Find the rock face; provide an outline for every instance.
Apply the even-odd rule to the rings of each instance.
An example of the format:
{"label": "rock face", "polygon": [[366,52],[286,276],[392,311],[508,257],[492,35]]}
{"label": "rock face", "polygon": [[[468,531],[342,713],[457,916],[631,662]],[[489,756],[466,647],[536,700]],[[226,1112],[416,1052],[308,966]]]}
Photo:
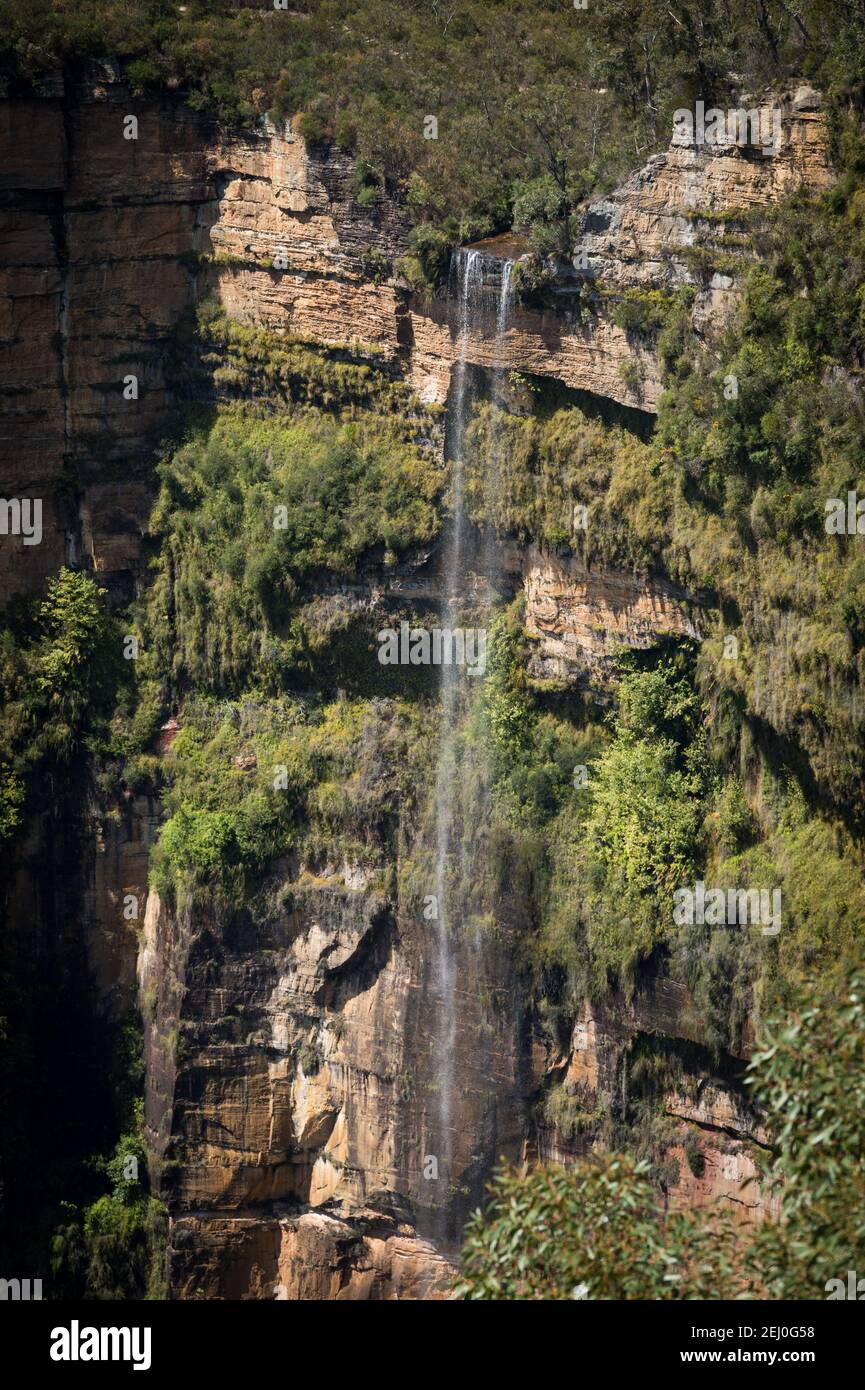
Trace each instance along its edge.
{"label": "rock face", "polygon": [[95,815],[87,846],[93,849],[92,862],[87,865],[87,884],[84,897],[84,927],[90,960],[100,997],[116,1006],[118,1010],[130,1008],[135,1001],[139,936],[147,905],[150,850],[162,819],[161,808],[153,797],[137,796],[110,807],[107,814]]}
{"label": "rock face", "polygon": [[531,668],[534,676],[568,680],[588,678],[595,688],[602,687],[612,658],[622,647],[648,648],[661,637],[671,635],[697,637],[698,629],[687,610],[695,605],[685,594],[659,579],[641,580],[630,573],[608,570],[587,571],[578,558],[544,554],[530,546],[523,559],[524,589],[526,597],[525,630],[538,641]]}
{"label": "rock face", "polygon": [[[136,108],[108,68],[81,90],[47,94],[41,101],[0,103],[0,182],[9,235],[3,238],[7,259],[0,310],[3,326],[5,421],[0,468],[5,494],[43,498],[44,534],[41,545],[23,548],[3,539],[0,599],[32,590],[65,560],[80,561],[83,552],[94,569],[128,596],[140,571],[140,538],[149,510],[149,479],[153,446],[165,425],[168,400],[165,367],[168,344],[180,313],[194,301],[194,280],[183,258],[192,244],[198,209],[209,193],[200,120],[176,101]],[[124,119],[138,110],[138,139],[124,139]]]}
{"label": "rock face", "polygon": [[203,1219],[194,1215],[175,1221],[172,1245],[172,1287],[181,1299],[203,1291],[210,1297],[329,1301],[368,1301],[446,1298],[453,1281],[453,1268],[431,1243],[419,1239],[410,1227],[370,1210],[351,1223],[317,1211],[262,1220],[260,1215]]}
{"label": "rock face", "polygon": [[65,453],[65,420],[63,368],[58,343],[62,305],[63,279],[56,212],[66,177],[66,150],[59,101],[0,102],[0,225],[2,229],[3,263],[0,273],[0,353],[3,405],[0,433],[0,493],[5,497],[44,499],[41,544],[24,547],[23,540],[13,535],[0,537],[0,598],[5,599],[20,587],[36,588],[64,562],[67,515],[53,494]]}
{"label": "rock face", "polygon": [[[767,1143],[758,1116],[749,1108],[739,1089],[717,1074],[709,1050],[703,1051],[704,1027],[684,986],[660,977],[627,1001],[615,993],[602,1003],[584,1003],[564,1054],[547,1057],[542,1081],[558,1088],[567,1105],[589,1116],[600,1110],[614,1113],[633,1084],[628,1077],[638,1064],[641,1048],[654,1040],[683,1043],[683,1067],[678,1085],[671,1082],[661,1104],[667,1128],[664,1153],[666,1199],[670,1207],[696,1208],[718,1202],[729,1206],[737,1220],[753,1223],[778,1210],[776,1197],[761,1190],[756,1159]],[[534,1156],[542,1161],[566,1164],[591,1150],[596,1134],[591,1126],[569,1139],[556,1124],[540,1123]],[[746,1038],[739,1056],[746,1056],[751,1040]]]}
{"label": "rock face", "polygon": [[[827,131],[820,95],[804,85],[742,104],[743,113],[755,113],[738,141],[739,125],[727,131],[728,144],[701,141],[695,109],[692,122],[676,122],[668,152],[657,155],[607,197],[590,204],[583,219],[583,244],[591,277],[624,287],[670,287],[685,281],[700,283],[688,261],[712,224],[724,221],[735,231],[739,214],[771,205],[801,187],[817,190],[827,187],[833,178],[827,146]],[[703,318],[709,303],[717,310],[723,297],[716,292],[730,289],[729,276],[715,275],[713,285],[699,285]],[[760,136],[771,137],[764,145]]]}
{"label": "rock face", "polygon": [[177,319],[201,294],[216,292],[230,313],[331,344],[357,339],[410,380],[424,401],[444,403],[456,357],[484,368],[499,364],[520,373],[544,375],[647,413],[656,409],[661,387],[652,337],[627,332],[614,321],[620,291],[695,282],[697,322],[716,322],[731,299],[733,276],[695,269],[689,257],[724,217],[734,229],[736,212],[769,202],[796,186],[822,187],[830,175],[819,96],[803,87],[780,100],[780,139],[773,151],[688,145],[681,134],[614,194],[587,207],[584,222],[585,269],[576,277],[602,290],[578,316],[564,293],[557,312],[514,311],[499,346],[494,312],[461,342],[455,306],[448,301],[419,304],[394,272],[394,262],[407,248],[407,226],[398,202],[383,193],[367,208],[353,199],[353,161],[334,149],[309,148],[289,129],[265,125],[257,132],[228,137],[171,96],[157,102],[133,98],[110,63],[86,71],[67,91],[58,80],[30,101],[0,100],[0,211],[4,250],[0,284],[0,358],[3,368],[4,423],[0,441],[0,476],[5,496],[42,499],[43,541],[27,547],[17,535],[0,537],[0,604],[15,592],[31,592],[67,558],[85,559],[121,597],[128,597],[141,574],[140,537],[149,510],[151,457],[171,404],[170,346]]}
{"label": "rock face", "polygon": [[177,1296],[242,1297],[405,1297],[443,1295],[452,1277],[444,1252],[501,1154],[517,1158],[527,1129],[519,1034],[525,1007],[512,961],[502,948],[465,943],[460,947],[461,1009],[454,1049],[460,1092],[453,1118],[453,1151],[449,1170],[432,1150],[439,1079],[426,1041],[435,1035],[436,996],[422,926],[389,899],[362,886],[349,867],[327,884],[304,873],[271,883],[270,910],[218,920],[200,913],[172,913],[150,894],[140,963],[148,1078],[146,1117],[152,1151],[174,1219],[169,1257],[171,1286]]}
{"label": "rock face", "polygon": [[[697,283],[696,320],[717,323],[729,309],[734,281],[730,274],[697,275],[688,257],[719,220],[735,231],[735,214],[768,204],[799,186],[826,187],[831,175],[819,96],[806,87],[755,105],[763,129],[777,129],[777,145],[766,152],[751,145],[725,147],[692,143],[677,129],[669,151],[654,158],[608,198],[590,204],[584,216],[585,278],[615,291],[578,316],[563,296],[560,312],[512,311],[503,341],[498,335],[494,303],[487,322],[474,325],[467,339],[459,337],[456,307],[446,300],[422,306],[388,283],[369,285],[369,268],[384,264],[405,249],[405,230],[385,203],[372,225],[347,236],[346,228],[359,223],[344,189],[347,181],[340,159],[316,160],[290,132],[269,131],[256,142],[228,144],[222,152],[224,191],[209,238],[222,256],[238,264],[217,267],[220,296],[232,311],[333,343],[354,337],[374,342],[403,365],[422,400],[444,403],[457,355],[473,364],[554,377],[568,385],[649,412],[656,410],[662,385],[652,343],[625,331],[613,319],[617,291],[633,287],[670,289],[685,283]],[[288,269],[263,279],[258,266],[281,250]],[[517,254],[506,244],[500,254]]]}
{"label": "rock face", "polygon": [[287,329],[294,335],[332,344],[359,339],[392,361],[401,355],[399,321],[405,297],[383,273],[407,247],[407,230],[397,203],[385,200],[369,209],[360,209],[350,194],[354,162],[337,152],[309,150],[290,129],[266,125],[260,132],[222,143],[208,154],[216,196],[199,231],[198,250],[213,256],[208,278],[230,314]]}
{"label": "rock face", "polygon": [[[425,314],[412,309],[409,320],[413,384],[425,401],[445,401],[455,360],[464,352],[467,362],[490,369],[498,363],[505,370],[558,378],[569,388],[589,391],[623,405],[651,412],[656,410],[661,390],[653,353],[647,344],[629,339],[625,331],[614,322],[607,308],[599,305],[596,312],[582,321],[573,310],[538,312],[519,308],[510,314],[504,339],[497,341],[495,316],[491,313],[487,322],[475,325],[465,341],[460,339],[454,305],[436,302]],[[631,363],[638,385],[628,385],[619,370]]]}
{"label": "rock face", "polygon": [[[151,501],[153,452],[172,406],[171,347],[178,318],[204,293],[217,293],[230,314],[332,344],[358,339],[430,402],[446,402],[455,360],[542,375],[648,413],[656,410],[661,382],[652,337],[626,332],[613,318],[622,291],[695,283],[697,322],[723,318],[736,291],[732,274],[695,269],[693,248],[720,223],[801,183],[820,188],[829,178],[825,125],[816,95],[803,88],[784,97],[780,141],[772,153],[697,147],[681,139],[584,215],[585,280],[598,293],[580,317],[564,292],[559,312],[515,310],[499,345],[494,313],[461,341],[454,304],[414,300],[392,264],[408,247],[400,205],[383,194],[365,209],[354,200],[352,160],[272,126],[230,138],[174,98],[134,100],[109,64],[65,89],[58,81],[29,101],[0,101],[0,206],[4,259],[0,282],[0,359],[4,408],[0,450],[0,494],[44,503],[41,544],[0,534],[0,602],[33,591],[67,559],[88,564],[120,599],[130,598],[143,572],[141,544]],[[275,865],[265,899],[234,915],[166,906],[151,892],[137,961],[147,1049],[147,1123],[157,1177],[172,1212],[169,1269],[171,1296],[233,1298],[402,1298],[447,1296],[455,1234],[499,1156],[572,1159],[582,1146],[553,1122],[535,1126],[532,1108],[551,1084],[589,1110],[619,1090],[633,1040],[655,1036],[701,1045],[700,1026],[681,991],[667,980],[632,1001],[585,1007],[564,1055],[551,1057],[534,1035],[511,943],[459,943],[452,1162],[446,1173],[429,1162],[438,1080],[429,1045],[436,1005],[427,936],[396,893],[378,892],[357,864],[317,876],[300,864]],[[601,678],[617,645],[646,646],[661,635],[698,633],[689,598],[661,580],[584,569],[572,558],[530,551],[507,562],[526,592],[528,630],[537,640],[536,675]],[[122,906],[129,896],[144,902],[148,852],[160,809],[139,799],[95,828],[84,912],[90,956],[103,998],[129,1002],[136,939]],[[694,1204],[719,1194],[735,1202],[760,1134],[727,1083],[697,1066],[665,1100],[681,1160],[669,1200]],[[422,574],[390,581],[394,594],[434,598],[436,581]],[[30,910],[35,875],[28,865],[16,889],[19,916]],[[177,730],[168,724],[159,745],[165,752]],[[762,1209],[759,1195],[744,1210],[749,1219]]]}

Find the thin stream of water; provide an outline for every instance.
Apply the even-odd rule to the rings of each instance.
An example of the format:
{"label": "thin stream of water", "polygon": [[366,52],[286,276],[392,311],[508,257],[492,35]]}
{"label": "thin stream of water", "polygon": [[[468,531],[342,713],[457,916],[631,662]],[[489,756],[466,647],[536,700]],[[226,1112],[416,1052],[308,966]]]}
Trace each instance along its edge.
{"label": "thin stream of water", "polygon": [[[465,881],[461,840],[455,824],[456,799],[459,794],[456,733],[459,722],[462,672],[457,665],[441,665],[441,730],[436,781],[435,882],[437,913],[435,920],[435,986],[438,999],[438,1023],[434,1045],[437,1086],[437,1155],[442,1175],[449,1183],[453,1177],[454,1141],[454,1102],[458,1004],[457,971],[453,934],[460,924],[450,919],[455,886]],[[472,337],[490,317],[490,295],[485,289],[485,270],[490,271],[489,259],[476,249],[456,251],[451,264],[451,293],[458,306],[458,354],[454,368],[450,417],[449,450],[453,472],[451,522],[444,553],[442,625],[447,630],[460,626],[468,567],[466,550],[467,522],[464,505],[464,440],[471,407],[467,354]],[[496,305],[494,393],[500,394],[497,384],[510,304],[510,261],[501,264],[501,284]]]}

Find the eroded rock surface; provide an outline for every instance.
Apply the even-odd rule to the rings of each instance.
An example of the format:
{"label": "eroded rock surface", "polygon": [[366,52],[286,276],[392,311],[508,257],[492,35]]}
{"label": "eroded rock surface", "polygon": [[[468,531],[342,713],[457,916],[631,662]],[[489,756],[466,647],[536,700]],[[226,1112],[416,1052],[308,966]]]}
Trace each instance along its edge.
{"label": "eroded rock surface", "polygon": [[[320,1287],[351,1297],[440,1296],[448,1270],[445,1251],[500,1155],[517,1157],[527,1128],[518,1036],[524,1008],[513,963],[505,952],[466,940],[459,944],[460,1010],[454,1049],[459,1092],[455,1099],[449,1160],[440,1153],[437,1097],[441,1078],[432,1052],[438,1001],[422,928],[379,892],[345,885],[352,866],[328,882],[304,876],[275,883],[268,913],[240,914],[223,923],[196,911],[172,913],[151,893],[140,970],[146,1024],[148,1133],[173,1218],[170,1257],[180,1294],[196,1287],[218,1297],[314,1297]],[[314,1249],[317,1272],[301,1268],[306,1248]],[[210,1261],[208,1252],[224,1247],[227,1256]],[[255,1231],[258,1221],[274,1238]]]}
{"label": "eroded rock surface", "polygon": [[[667,1125],[664,1147],[665,1195],[670,1208],[695,1208],[715,1203],[728,1206],[738,1221],[755,1222],[777,1212],[777,1197],[761,1188],[759,1158],[768,1148],[759,1117],[745,1099],[741,1085],[717,1074],[711,1051],[705,1047],[705,1026],[684,986],[661,976],[627,1000],[615,993],[602,1003],[584,1002],[576,1020],[566,1052],[545,1057],[542,1082],[559,1090],[561,1119],[549,1114],[540,1125],[531,1156],[542,1161],[567,1164],[589,1152],[597,1141],[597,1128],[591,1117],[603,1112],[620,1113],[634,1084],[631,1075],[642,1052],[658,1045],[669,1055],[670,1042],[677,1044],[677,1082],[671,1079],[660,1106]],[[746,1057],[753,1040],[746,1035],[736,1055]],[[567,1117],[580,1117],[576,1124]]]}
{"label": "eroded rock surface", "polygon": [[[407,225],[396,200],[383,195],[368,209],[354,202],[352,161],[273,126],[230,138],[174,98],[134,101],[109,64],[67,89],[58,81],[30,101],[0,102],[0,210],[4,255],[0,284],[0,353],[4,398],[0,494],[43,498],[43,540],[38,547],[0,540],[0,604],[17,592],[35,592],[65,559],[89,564],[121,599],[131,596],[143,573],[141,542],[152,498],[152,458],[172,403],[171,354],[177,320],[203,293],[216,292],[231,315],[327,343],[363,342],[429,402],[446,402],[455,360],[544,376],[649,413],[657,408],[661,381],[652,337],[625,332],[614,320],[617,293],[694,283],[697,324],[721,323],[735,296],[735,274],[701,272],[691,252],[736,213],[830,179],[825,122],[817,95],[802,87],[784,96],[781,142],[772,154],[674,144],[585,214],[585,276],[600,293],[591,312],[515,310],[500,343],[493,314],[461,343],[453,304],[414,301],[392,264],[406,250]],[[553,1056],[532,1027],[512,943],[460,943],[452,1152],[448,1171],[427,1177],[439,1081],[430,1046],[437,1006],[428,937],[397,894],[376,891],[368,866],[348,863],[318,875],[297,865],[275,866],[267,900],[227,919],[200,909],[169,909],[150,892],[138,960],[147,1049],[147,1122],[157,1178],[172,1210],[169,1267],[171,1296],[238,1298],[418,1298],[447,1296],[453,1236],[500,1155],[570,1161],[595,1141],[590,1127],[577,1138],[532,1119],[544,1088],[556,1084],[587,1110],[618,1093],[633,1040],[648,1036],[704,1046],[702,1026],[682,988],[664,979],[631,1001],[585,1008],[562,1055]],[[567,680],[602,675],[619,645],[646,646],[664,634],[697,635],[691,600],[660,579],[582,568],[576,559],[531,551],[506,566],[527,593],[527,629],[537,639],[536,674]],[[756,1218],[764,1198],[740,1198],[761,1134],[729,1083],[693,1068],[665,1099],[679,1172],[668,1199],[694,1205],[719,1195]],[[127,894],[142,897],[159,808],[141,801],[129,806],[97,833],[86,908],[91,956],[103,992],[128,1001],[134,940],[121,908]],[[438,581],[422,568],[369,584],[356,602],[377,591],[434,601]],[[46,915],[28,867],[17,883],[16,911]],[[124,115],[138,115],[138,141],[124,140]]]}
{"label": "eroded rock surface", "polygon": [[[733,274],[701,275],[688,256],[718,225],[718,219],[773,200],[797,186],[824,187],[830,175],[820,97],[803,86],[784,95],[781,140],[769,157],[749,148],[690,147],[678,140],[585,214],[586,281],[607,290],[577,314],[566,293],[555,313],[515,309],[499,342],[494,311],[461,341],[455,304],[413,300],[393,264],[407,248],[407,222],[397,199],[384,193],[368,208],[352,198],[353,162],[337,150],[306,146],[290,128],[264,124],[257,131],[229,137],[171,95],[157,102],[133,97],[109,63],[91,67],[65,89],[59,78],[31,100],[0,100],[0,223],[4,235],[0,280],[0,352],[4,398],[0,470],[5,495],[43,499],[43,540],[26,548],[18,537],[4,537],[0,549],[0,604],[15,592],[31,592],[66,559],[87,562],[120,597],[128,597],[143,573],[139,541],[150,506],[152,453],[172,402],[171,344],[178,319],[201,295],[215,291],[231,314],[329,344],[358,340],[409,380],[425,402],[445,402],[455,360],[557,378],[567,385],[649,413],[657,408],[660,380],[653,337],[625,332],[614,320],[618,292],[629,287],[670,288],[690,280],[699,288],[693,313],[701,325],[720,322],[734,292]],[[138,119],[138,139],[124,139],[125,115]]]}
{"label": "eroded rock surface", "polygon": [[648,648],[664,636],[698,636],[698,629],[691,613],[695,610],[694,600],[659,578],[644,579],[627,572],[603,568],[587,569],[578,557],[546,554],[531,546],[523,557],[526,631],[538,641],[531,665],[534,674],[543,678],[587,680],[600,689],[608,679],[612,659],[624,648]]}

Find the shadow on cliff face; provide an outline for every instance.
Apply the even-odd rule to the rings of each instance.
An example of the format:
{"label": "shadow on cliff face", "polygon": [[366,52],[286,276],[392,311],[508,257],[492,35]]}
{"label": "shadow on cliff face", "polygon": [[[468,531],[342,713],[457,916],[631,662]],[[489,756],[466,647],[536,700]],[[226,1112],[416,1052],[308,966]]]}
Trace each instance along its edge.
{"label": "shadow on cliff face", "polygon": [[453,1257],[458,1253],[461,1231],[470,1212],[484,1201],[485,1187],[495,1166],[503,1159],[518,1161],[530,1128],[529,1102],[532,1090],[527,989],[507,929],[484,936],[469,929],[457,931],[453,941],[457,1004],[451,1064],[454,1085],[448,1137],[440,1135],[437,1097],[443,1081],[440,1060],[434,1045],[440,1006],[431,939],[415,928],[414,948],[418,953],[419,984],[411,991],[407,1024],[411,1070],[405,1113],[405,1188],[415,1208],[417,1230]]}
{"label": "shadow on cliff face", "polygon": [[523,414],[543,418],[561,409],[576,408],[589,418],[597,420],[609,428],[621,427],[645,442],[651,438],[656,425],[656,415],[652,412],[625,405],[591,391],[568,386],[557,378],[525,372],[509,373],[503,389],[502,374],[468,363],[465,370],[469,376],[471,399],[478,404],[493,400],[514,414]]}
{"label": "shadow on cliff face", "polygon": [[0,1156],[2,1183],[0,1227],[5,1273],[44,1279],[45,1297],[52,1297],[50,1242],[54,1228],[67,1218],[68,1204],[80,1208],[95,1200],[105,1188],[95,1159],[112,1149],[127,1118],[136,1087],[134,1047],[130,1053],[124,1010],[132,1003],[124,997],[109,998],[98,989],[85,917],[84,894],[93,866],[93,837],[82,813],[89,788],[81,766],[71,770],[68,788],[56,788],[56,804],[36,811],[19,852],[5,859],[0,880],[3,923],[0,965],[4,1038],[0,1084]]}

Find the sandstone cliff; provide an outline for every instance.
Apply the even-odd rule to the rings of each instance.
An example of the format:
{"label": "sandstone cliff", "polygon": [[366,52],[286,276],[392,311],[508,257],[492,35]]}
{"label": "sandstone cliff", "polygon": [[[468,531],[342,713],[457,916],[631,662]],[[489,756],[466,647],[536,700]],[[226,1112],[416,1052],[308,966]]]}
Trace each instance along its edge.
{"label": "sandstone cliff", "polygon": [[[439,1296],[446,1290],[453,1239],[498,1156],[568,1159],[583,1142],[532,1118],[538,1097],[555,1086],[588,1113],[622,1090],[633,1045],[648,1036],[703,1046],[701,1024],[669,981],[601,1009],[587,1005],[560,1056],[541,1045],[509,944],[462,950],[455,1068],[459,1081],[453,1188],[443,1193],[424,1171],[437,1078],[428,1047],[435,991],[420,924],[348,864],[322,878],[297,864],[273,866],[269,912],[222,920],[193,909],[171,913],[150,894],[138,963],[147,1038],[147,1120],[158,1178],[172,1213],[169,1284],[175,1297],[359,1298]],[[0,601],[37,588],[67,558],[90,565],[123,600],[144,575],[141,543],[151,502],[153,453],[172,403],[170,347],[178,317],[204,293],[215,291],[230,314],[333,345],[357,339],[429,402],[446,403],[456,357],[489,369],[497,351],[493,316],[461,345],[451,302],[416,303],[393,266],[406,247],[407,227],[398,203],[383,195],[368,209],[353,201],[351,160],[333,150],[308,148],[288,127],[227,136],[175,99],[135,100],[107,65],[66,89],[57,81],[31,100],[0,102],[2,218],[5,252],[0,311],[4,406],[0,492],[45,499],[43,544],[27,548],[4,536],[0,550]],[[802,183],[819,188],[830,176],[817,95],[800,88],[785,99],[781,144],[771,156],[674,145],[585,215],[586,278],[600,289],[590,313],[516,310],[505,334],[503,364],[651,414],[662,389],[653,341],[614,322],[616,294],[624,288],[695,284],[694,318],[702,327],[724,315],[736,288],[732,272],[704,274],[688,254],[719,222]],[[574,558],[530,551],[510,566],[526,592],[528,632],[537,639],[536,674],[564,679],[601,669],[619,644],[644,647],[663,634],[697,634],[690,598],[664,582],[583,570]],[[735,1202],[760,1130],[701,1052],[691,1055],[690,1085],[667,1096],[683,1159],[670,1201],[698,1202],[718,1193]],[[124,894],[145,895],[147,846],[158,824],[158,807],[142,802],[127,808],[94,843],[86,924],[89,950],[104,992],[130,993],[133,941],[119,911]],[[388,581],[393,592],[412,583],[435,595],[435,576]],[[684,1162],[688,1135],[698,1135],[701,1161]],[[123,137],[128,114],[137,117],[137,140]]]}
{"label": "sandstone cliff", "polygon": [[[719,224],[735,231],[737,213],[770,201],[799,184],[817,189],[829,180],[826,130],[817,94],[800,87],[784,97],[780,143],[773,153],[674,143],[612,195],[588,206],[584,217],[585,282],[610,290],[577,315],[564,294],[560,312],[515,311],[497,348],[495,314],[460,344],[453,303],[416,303],[393,266],[407,246],[407,224],[398,203],[383,193],[369,208],[352,199],[352,160],[335,150],[305,146],[293,131],[265,124],[254,133],[227,137],[170,95],[157,102],[132,97],[112,65],[101,65],[65,89],[59,78],[31,100],[0,100],[0,187],[4,236],[0,321],[5,421],[0,439],[0,472],[7,495],[44,498],[44,539],[37,547],[6,537],[0,554],[0,603],[17,591],[30,592],[67,557],[84,559],[126,598],[141,573],[139,537],[148,516],[150,463],[170,405],[170,342],[179,315],[200,296],[215,289],[230,314],[332,344],[356,340],[411,381],[422,400],[444,403],[457,353],[481,367],[491,367],[499,350],[508,370],[554,377],[568,386],[649,413],[656,408],[661,385],[651,337],[626,333],[614,320],[617,291],[694,282],[696,322],[717,321],[735,286],[732,274],[704,275],[688,258]],[[137,120],[137,139],[125,139],[127,115]]]}

